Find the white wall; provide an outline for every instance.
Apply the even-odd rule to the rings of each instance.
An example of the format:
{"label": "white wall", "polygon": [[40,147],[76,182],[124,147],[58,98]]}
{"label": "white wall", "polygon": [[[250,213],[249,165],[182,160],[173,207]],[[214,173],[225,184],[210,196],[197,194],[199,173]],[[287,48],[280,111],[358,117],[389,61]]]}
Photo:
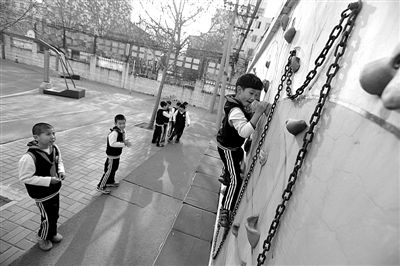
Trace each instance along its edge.
{"label": "white wall", "polygon": [[[340,69],[332,83],[332,89],[321,116],[312,145],[309,149],[299,174],[291,197],[264,265],[400,265],[400,210],[399,186],[400,178],[400,112],[396,110],[391,111],[384,107],[380,98],[366,93],[359,84],[360,72],[366,64],[376,59],[392,56],[394,48],[400,43],[400,1],[374,1],[362,1],[363,6],[349,39],[347,49],[340,63]],[[267,154],[267,162],[262,166],[258,158],[234,222],[240,225],[237,237],[230,233],[218,257],[212,263],[216,265],[256,265],[258,256],[263,250],[263,244],[291,172],[294,168],[296,157],[303,143],[304,132],[296,136],[289,134],[284,126],[287,119],[302,119],[308,123],[316,105],[322,85],[326,82],[326,72],[334,54],[330,52],[324,65],[309,88],[304,93],[304,97],[296,101],[289,100],[283,90],[264,142],[259,148]],[[351,1],[329,1],[303,0],[296,3],[288,16],[298,32],[290,45],[283,38],[284,33],[280,27],[276,33],[270,33],[269,43],[255,63],[260,78],[270,80],[270,90],[265,97],[266,101],[273,102],[290,50],[296,49],[301,60],[300,70],[292,77],[292,91],[300,87],[309,71],[313,68],[315,59],[323,48],[333,27],[339,21],[341,13]],[[259,220],[256,228],[261,235],[257,245],[253,250],[249,244],[245,227],[246,219],[253,215],[259,215]],[[266,121],[264,116],[254,135],[251,159]],[[269,69],[265,67],[265,61],[272,61]]]}

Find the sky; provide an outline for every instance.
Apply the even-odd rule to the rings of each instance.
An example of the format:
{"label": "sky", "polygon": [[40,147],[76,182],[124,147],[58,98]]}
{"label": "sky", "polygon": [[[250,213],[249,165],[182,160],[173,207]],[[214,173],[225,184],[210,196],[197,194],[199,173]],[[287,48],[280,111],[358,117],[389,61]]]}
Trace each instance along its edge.
{"label": "sky", "polygon": [[[211,19],[218,7],[223,7],[223,0],[213,0],[211,6],[208,11],[201,14],[197,16],[197,18],[195,22],[187,25],[184,29],[188,34],[193,35],[200,35],[200,33],[207,32],[211,24]],[[132,22],[138,22],[138,18],[140,14],[144,17],[147,17],[146,12],[141,9],[140,1],[144,2],[145,4],[146,0],[136,0],[132,0],[133,10],[131,18]],[[161,11],[157,9],[157,6],[150,4],[147,12],[151,15],[156,18],[160,17]],[[161,1],[164,3],[168,1],[172,2],[174,0],[154,0],[154,2]],[[200,2],[203,0],[198,0],[195,2]],[[180,1],[176,0],[174,1]]]}

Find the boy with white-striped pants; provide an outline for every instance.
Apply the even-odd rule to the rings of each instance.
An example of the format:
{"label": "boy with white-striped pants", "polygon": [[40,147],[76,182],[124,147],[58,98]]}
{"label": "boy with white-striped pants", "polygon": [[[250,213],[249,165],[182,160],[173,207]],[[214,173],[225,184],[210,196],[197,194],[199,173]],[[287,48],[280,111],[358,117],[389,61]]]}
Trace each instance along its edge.
{"label": "boy with white-striped pants", "polygon": [[61,181],[66,177],[60,150],[54,143],[56,139],[54,129],[50,124],[44,123],[38,123],[33,126],[32,131],[34,140],[28,143],[28,150],[21,158],[18,165],[19,175],[19,180],[24,183],[30,197],[35,200],[41,215],[41,221],[39,230],[37,235],[39,248],[45,251],[49,250],[53,247],[53,243],[57,243],[63,240],[62,235],[57,232],[57,221],[59,217],[59,194],[61,187]]}
{"label": "boy with white-striped pants", "polygon": [[115,174],[119,167],[120,155],[122,154],[122,150],[125,146],[130,147],[130,142],[126,138],[126,134],[125,130],[126,122],[124,115],[119,114],[114,117],[115,126],[110,130],[110,132],[107,137],[107,147],[106,151],[107,157],[106,161],[104,165],[104,173],[97,186],[97,191],[98,191],[104,194],[109,194],[111,190],[107,190],[106,187],[118,187],[119,183],[115,181]]}
{"label": "boy with white-striped pants", "polygon": [[[222,201],[222,207],[220,211],[220,215],[219,224],[223,227],[229,227],[232,217],[232,212],[234,208],[242,185],[241,172],[241,164],[244,156],[244,152],[242,146],[247,138],[252,134],[259,119],[264,112],[266,112],[270,105],[266,102],[258,102],[263,85],[260,79],[253,74],[245,74],[238,78],[236,85],[236,95],[226,95],[226,102],[224,108],[225,117],[223,119],[217,135],[217,148],[221,159],[224,165],[226,182],[225,183],[227,186]],[[256,101],[254,114],[248,113],[246,109]]]}

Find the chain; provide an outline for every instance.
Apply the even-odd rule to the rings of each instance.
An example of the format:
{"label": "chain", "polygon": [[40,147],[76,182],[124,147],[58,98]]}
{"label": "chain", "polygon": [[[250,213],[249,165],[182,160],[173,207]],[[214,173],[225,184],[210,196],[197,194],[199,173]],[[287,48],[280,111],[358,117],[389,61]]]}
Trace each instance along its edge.
{"label": "chain", "polygon": [[[285,79],[287,83],[290,80],[286,78],[293,72],[290,66],[291,59],[295,55],[295,51],[293,49],[288,57],[288,61],[285,67],[285,71],[282,76],[280,84],[278,85],[278,89],[276,94],[270,111],[267,118],[267,122],[264,128],[256,150],[256,152],[252,158],[252,162],[244,180],[243,185],[240,192],[233,211],[229,221],[229,228],[230,228],[233,222],[235,216],[239,207],[241,201],[246,190],[248,183],[253,171],[259,154],[261,150],[261,147],[264,141],[272,119],[278,101],[280,97],[280,94],[283,88]],[[218,225],[214,242],[213,259],[215,259],[223,245],[230,229],[226,230],[225,231],[220,244],[215,252],[215,249],[217,240],[220,230],[220,225]]]}
{"label": "chain", "polygon": [[277,206],[275,216],[270,226],[266,240],[263,243],[263,250],[259,255],[257,259],[258,265],[262,265],[266,258],[266,254],[270,249],[272,240],[277,232],[280,220],[287,206],[288,202],[292,195],[294,186],[298,176],[298,173],[302,166],[309,147],[311,144],[315,134],[314,130],[320,119],[322,110],[330,92],[331,88],[331,83],[338,71],[340,67],[338,63],[346,49],[348,38],[353,28],[357,16],[361,8],[361,2],[350,4],[348,8],[342,14],[350,10],[352,10],[350,14],[346,16],[348,19],[346,24],[340,41],[336,47],[334,52],[335,60],[329,67],[326,74],[327,75],[327,79],[320,92],[320,96],[318,102],[310,119],[310,126],[303,138],[303,144],[298,153],[293,170],[288,179],[288,183],[282,195],[282,202]]}
{"label": "chain", "polygon": [[305,89],[309,84],[313,80],[317,73],[317,69],[324,63],[327,55],[334,43],[341,33],[343,29],[342,25],[345,19],[349,17],[352,12],[350,6],[341,13],[341,17],[339,23],[334,27],[329,36],[329,38],[323,49],[315,61],[315,65],[314,69],[310,71],[307,75],[305,80],[303,84],[297,89],[295,94],[292,95],[290,85],[286,88],[287,96],[292,100],[296,99],[298,96],[302,95]]}

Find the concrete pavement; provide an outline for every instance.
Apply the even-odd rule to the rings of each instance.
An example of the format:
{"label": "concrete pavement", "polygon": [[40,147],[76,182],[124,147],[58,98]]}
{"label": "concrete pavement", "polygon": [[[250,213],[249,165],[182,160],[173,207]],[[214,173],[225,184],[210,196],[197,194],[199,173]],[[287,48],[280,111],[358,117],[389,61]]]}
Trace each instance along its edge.
{"label": "concrete pavement", "polygon": [[[180,255],[173,253],[177,236],[187,240],[195,247],[206,247],[209,236],[190,231],[185,224],[193,217],[199,217],[200,224],[212,230],[211,220],[215,219],[215,211],[212,207],[217,197],[215,177],[197,171],[197,167],[201,162],[214,134],[212,130],[215,117],[204,110],[190,107],[192,126],[185,131],[181,144],[170,144],[163,148],[158,148],[150,144],[152,132],[134,125],[143,122],[148,122],[154,102],[154,97],[136,93],[131,95],[125,90],[86,81],[77,81],[84,83],[87,90],[85,98],[77,100],[54,96],[35,94],[1,98],[1,137],[0,141],[1,195],[7,202],[0,207],[0,264],[7,265],[29,250],[26,254],[17,261],[16,266],[37,261],[40,265],[150,265],[158,261],[158,265],[166,265]],[[61,149],[68,175],[61,192],[60,230],[66,239],[51,251],[44,253],[35,246],[40,217],[33,201],[28,197],[22,184],[18,181],[17,162],[26,149],[26,143],[31,140],[30,131],[33,124],[43,120],[54,125],[57,132],[57,143]],[[108,196],[100,195],[94,189],[101,175],[105,156],[105,140],[109,128],[113,126],[113,115],[123,112],[127,118],[127,131],[133,147],[124,150],[117,176],[122,185]],[[197,258],[195,253],[185,250],[181,263],[187,263]],[[4,68],[9,64],[14,69],[21,66],[2,60],[2,82],[7,79]],[[26,92],[39,85],[27,80],[25,86]],[[29,74],[41,76],[40,69]],[[202,198],[205,194],[212,197]],[[191,254],[188,259],[185,255]]]}

